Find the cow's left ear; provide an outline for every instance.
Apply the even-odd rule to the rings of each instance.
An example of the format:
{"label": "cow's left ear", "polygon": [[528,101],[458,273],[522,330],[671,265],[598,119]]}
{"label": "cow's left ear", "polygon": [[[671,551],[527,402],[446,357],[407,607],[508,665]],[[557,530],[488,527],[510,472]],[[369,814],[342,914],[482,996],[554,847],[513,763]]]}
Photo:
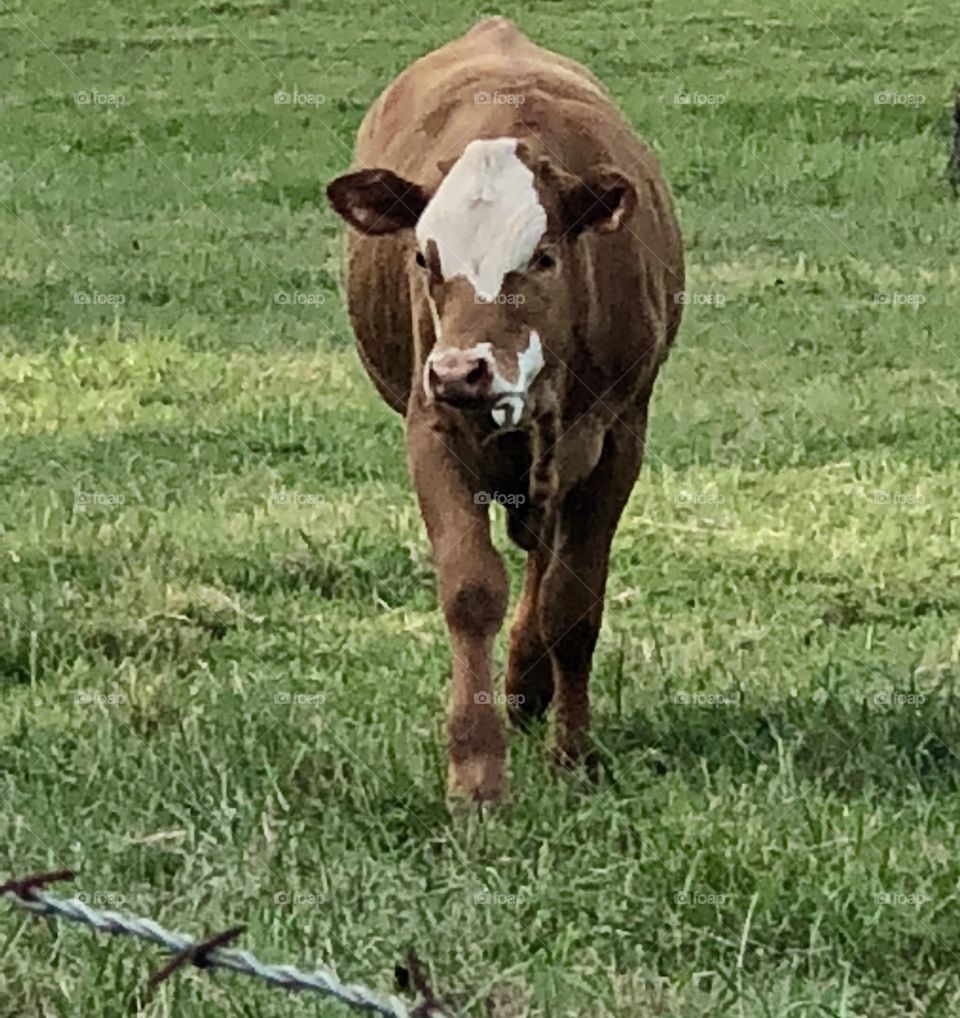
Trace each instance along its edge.
{"label": "cow's left ear", "polygon": [[561,189],[560,206],[564,236],[571,240],[588,229],[603,233],[611,233],[621,229],[633,212],[637,203],[637,188],[625,174],[613,167],[598,166],[581,178],[574,178]]}
{"label": "cow's left ear", "polygon": [[408,181],[387,169],[364,169],[341,176],[331,182],[326,189],[328,200],[335,211],[348,223],[362,233],[370,235],[384,235],[415,226],[429,200],[427,193],[418,185]]}

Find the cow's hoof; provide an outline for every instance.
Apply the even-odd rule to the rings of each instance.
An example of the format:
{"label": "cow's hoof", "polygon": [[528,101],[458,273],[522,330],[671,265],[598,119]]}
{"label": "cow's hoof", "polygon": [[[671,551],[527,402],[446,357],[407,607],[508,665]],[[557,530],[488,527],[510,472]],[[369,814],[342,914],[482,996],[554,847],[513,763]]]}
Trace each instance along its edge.
{"label": "cow's hoof", "polygon": [[491,806],[501,803],[505,799],[507,788],[504,761],[500,758],[487,755],[471,755],[450,763],[448,773],[447,803],[452,813],[463,815],[478,811],[478,807]]}

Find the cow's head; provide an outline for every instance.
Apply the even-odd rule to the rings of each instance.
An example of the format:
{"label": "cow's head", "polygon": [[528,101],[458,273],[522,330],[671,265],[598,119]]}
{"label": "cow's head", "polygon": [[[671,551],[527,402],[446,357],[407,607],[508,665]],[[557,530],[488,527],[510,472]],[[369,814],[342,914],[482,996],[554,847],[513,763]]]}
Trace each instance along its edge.
{"label": "cow's head", "polygon": [[434,193],[385,169],[364,169],[335,179],[326,190],[334,209],[354,228],[371,236],[407,231],[410,239],[409,270],[415,291],[429,307],[435,341],[422,371],[425,397],[463,408],[490,409],[497,424],[514,424],[520,419],[535,380],[545,365],[564,357],[576,302],[591,283],[583,274],[575,243],[587,231],[616,232],[636,205],[636,187],[622,172],[600,165],[581,178],[569,174],[512,137],[472,141],[453,164],[440,167],[444,175]]}

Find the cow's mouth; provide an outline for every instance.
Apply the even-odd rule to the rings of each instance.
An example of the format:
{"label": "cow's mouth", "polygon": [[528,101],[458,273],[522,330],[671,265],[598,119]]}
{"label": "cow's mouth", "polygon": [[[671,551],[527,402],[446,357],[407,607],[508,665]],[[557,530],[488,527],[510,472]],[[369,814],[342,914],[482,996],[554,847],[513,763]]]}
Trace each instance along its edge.
{"label": "cow's mouth", "polygon": [[466,413],[482,413],[491,411],[497,402],[497,397],[486,394],[473,394],[465,392],[452,392],[448,393],[436,393],[433,398],[438,403]]}
{"label": "cow's mouth", "polygon": [[497,431],[509,430],[517,426],[520,422],[526,403],[524,395],[519,393],[474,395],[460,393],[447,395],[434,395],[435,403],[443,405],[472,417],[492,419]]}

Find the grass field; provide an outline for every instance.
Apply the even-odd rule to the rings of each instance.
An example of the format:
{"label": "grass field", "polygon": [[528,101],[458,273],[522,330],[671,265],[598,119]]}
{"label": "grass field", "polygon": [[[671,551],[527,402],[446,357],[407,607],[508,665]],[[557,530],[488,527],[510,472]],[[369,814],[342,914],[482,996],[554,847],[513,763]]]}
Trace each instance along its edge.
{"label": "grass field", "polygon": [[[947,1],[652,3],[559,0],[493,9],[403,0],[385,4],[160,0],[148,5],[8,0],[0,13],[0,875],[75,866],[78,892],[193,933],[249,923],[243,943],[268,960],[335,963],[341,974],[389,991],[394,964],[411,942],[462,1016],[819,1016],[885,1018],[960,1014],[960,710],[960,381],[956,339],[960,209],[942,184],[960,50]],[[341,228],[323,201],[324,182],[345,169],[361,113],[404,64],[497,9],[540,41],[590,64],[661,155],[688,244],[691,300],[681,338],[655,393],[648,460],[619,533],[593,687],[596,740],[606,766],[592,793],[546,775],[543,733],[511,738],[512,800],[499,815],[456,823],[446,813],[443,717],[448,654],[424,535],[404,470],[400,421],[380,404],[357,363],[338,290]],[[42,922],[0,905],[0,1016],[118,1017],[161,957],[146,946]],[[145,1016],[281,1018],[346,1012],[228,975],[183,972],[142,1006]],[[496,523],[517,591],[521,563]]]}

